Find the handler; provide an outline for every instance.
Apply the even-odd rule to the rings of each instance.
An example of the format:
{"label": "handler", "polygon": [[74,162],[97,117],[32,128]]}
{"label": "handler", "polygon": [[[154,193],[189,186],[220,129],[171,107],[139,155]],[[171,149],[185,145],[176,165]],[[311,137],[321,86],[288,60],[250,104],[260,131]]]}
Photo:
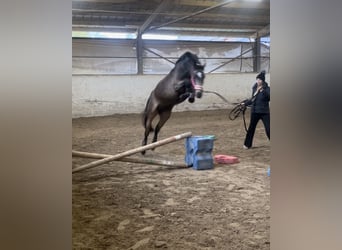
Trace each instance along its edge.
{"label": "handler", "polygon": [[256,127],[259,120],[263,120],[262,121],[264,125],[266,134],[270,141],[270,110],[269,106],[270,98],[270,88],[267,82],[265,82],[265,72],[264,70],[256,76],[256,82],[252,88],[252,98],[244,101],[241,103],[242,105],[251,106],[251,114],[249,128],[248,128],[243,147],[245,149],[249,149],[252,147],[253,139],[255,132]]}

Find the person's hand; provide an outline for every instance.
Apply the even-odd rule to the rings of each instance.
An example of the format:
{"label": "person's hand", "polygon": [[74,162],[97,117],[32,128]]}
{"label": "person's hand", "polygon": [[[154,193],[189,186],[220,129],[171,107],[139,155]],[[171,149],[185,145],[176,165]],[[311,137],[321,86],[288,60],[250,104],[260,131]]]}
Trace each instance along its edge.
{"label": "person's hand", "polygon": [[258,86],[256,92],[262,92],[263,90],[263,86],[261,85],[262,86]]}

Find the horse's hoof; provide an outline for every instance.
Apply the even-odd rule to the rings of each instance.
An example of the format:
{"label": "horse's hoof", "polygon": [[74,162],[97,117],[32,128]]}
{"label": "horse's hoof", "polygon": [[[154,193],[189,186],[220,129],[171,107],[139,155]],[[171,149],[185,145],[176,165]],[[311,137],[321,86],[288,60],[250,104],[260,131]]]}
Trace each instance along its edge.
{"label": "horse's hoof", "polygon": [[191,103],[193,103],[195,100],[195,98],[192,98],[192,97],[187,100]]}

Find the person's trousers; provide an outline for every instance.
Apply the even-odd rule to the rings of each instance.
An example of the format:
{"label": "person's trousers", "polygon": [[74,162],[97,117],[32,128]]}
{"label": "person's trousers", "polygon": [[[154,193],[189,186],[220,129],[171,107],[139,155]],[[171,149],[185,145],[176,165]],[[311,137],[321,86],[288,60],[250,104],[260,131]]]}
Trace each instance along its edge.
{"label": "person's trousers", "polygon": [[245,140],[244,145],[249,148],[252,147],[253,139],[257,125],[259,121],[261,119],[264,125],[266,134],[269,140],[270,138],[270,114],[268,113],[251,113],[251,117],[249,127],[246,136]]}

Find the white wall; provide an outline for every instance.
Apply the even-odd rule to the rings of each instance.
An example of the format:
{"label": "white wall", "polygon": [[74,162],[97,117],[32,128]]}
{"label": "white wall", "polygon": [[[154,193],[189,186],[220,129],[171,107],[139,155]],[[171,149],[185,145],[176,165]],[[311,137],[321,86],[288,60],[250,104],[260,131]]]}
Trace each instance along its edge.
{"label": "white wall", "polygon": [[[140,76],[136,75],[118,76],[72,76],[72,118],[80,117],[101,116],[126,113],[142,113],[147,99],[150,93],[155,86],[165,75],[144,75]],[[235,73],[231,74],[210,74],[206,76],[203,90],[214,91],[220,94],[230,102],[238,102],[251,96],[251,88],[255,81],[256,73]],[[196,98],[195,102],[191,104],[186,101],[176,106],[172,111],[203,110],[229,108],[233,106],[228,104],[214,94],[209,93],[205,93],[201,99]],[[270,84],[270,76],[266,74],[266,81]]]}

